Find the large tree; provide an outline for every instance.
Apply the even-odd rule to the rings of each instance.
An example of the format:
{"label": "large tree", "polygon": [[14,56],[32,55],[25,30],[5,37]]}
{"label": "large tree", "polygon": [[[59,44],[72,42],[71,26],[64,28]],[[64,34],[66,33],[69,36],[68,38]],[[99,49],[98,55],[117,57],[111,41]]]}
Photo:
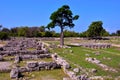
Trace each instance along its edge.
{"label": "large tree", "polygon": [[58,10],[52,13],[50,17],[51,22],[47,25],[47,27],[48,29],[53,28],[56,26],[59,26],[61,30],[60,39],[60,44],[62,48],[64,44],[64,36],[63,32],[65,28],[66,27],[73,28],[74,26],[73,20],[76,20],[80,17],[77,15],[73,16],[72,10],[71,12],[69,5],[68,7],[68,5],[64,5],[60,8],[58,8]]}
{"label": "large tree", "polygon": [[98,37],[103,36],[109,34],[103,27],[102,24],[103,26],[103,22],[101,21],[94,21],[96,22],[92,22],[89,27],[89,28],[86,33],[87,33],[87,36],[90,37]]}

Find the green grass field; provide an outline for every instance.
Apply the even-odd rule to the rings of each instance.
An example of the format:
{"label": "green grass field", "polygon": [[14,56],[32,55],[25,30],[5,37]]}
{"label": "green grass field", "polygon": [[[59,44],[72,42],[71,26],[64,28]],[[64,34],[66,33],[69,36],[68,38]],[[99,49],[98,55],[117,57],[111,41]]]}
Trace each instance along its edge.
{"label": "green grass field", "polygon": [[[96,76],[94,75],[101,76],[110,76],[115,77],[120,76],[120,72],[119,74],[120,70],[120,50],[116,49],[117,48],[102,49],[92,49],[80,47],[72,47],[71,49],[67,49],[57,48],[52,51],[57,53],[58,53],[58,54],[66,59],[72,66],[73,67],[78,67],[74,65],[77,65],[84,68],[84,69],[88,70],[94,68],[98,70],[98,72],[96,73],[89,73],[91,77],[92,75]],[[106,64],[106,65],[111,67],[117,70],[118,71],[117,73],[108,71],[105,71],[100,67],[94,64],[90,63],[85,60],[86,56],[86,54],[89,54],[89,56],[95,58],[99,60],[104,64]],[[95,55],[94,53],[99,51],[100,53],[100,55]],[[73,53],[70,53],[70,50],[73,50]],[[112,60],[108,60],[107,58],[109,58]],[[107,59],[103,59],[105,58],[106,58]]]}

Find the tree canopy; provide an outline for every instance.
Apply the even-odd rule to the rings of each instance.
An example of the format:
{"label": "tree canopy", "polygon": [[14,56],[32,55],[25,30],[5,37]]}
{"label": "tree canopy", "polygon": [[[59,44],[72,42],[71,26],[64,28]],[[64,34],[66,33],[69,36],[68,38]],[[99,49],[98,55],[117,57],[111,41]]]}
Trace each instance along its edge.
{"label": "tree canopy", "polygon": [[76,20],[80,17],[77,15],[73,16],[72,10],[71,12],[69,5],[68,7],[68,5],[64,5],[60,8],[58,8],[58,10],[52,13],[50,17],[51,22],[47,25],[47,27],[48,29],[53,28],[56,26],[59,26],[61,30],[60,39],[60,45],[63,46],[64,44],[64,36],[63,32],[66,26],[70,28],[73,28],[75,24],[74,25],[73,20]]}
{"label": "tree canopy", "polygon": [[86,32],[87,36],[90,37],[98,37],[106,35],[109,35],[109,33],[104,29],[102,25],[103,25],[103,22],[101,21],[94,21],[96,22],[92,22],[89,27],[89,28]]}

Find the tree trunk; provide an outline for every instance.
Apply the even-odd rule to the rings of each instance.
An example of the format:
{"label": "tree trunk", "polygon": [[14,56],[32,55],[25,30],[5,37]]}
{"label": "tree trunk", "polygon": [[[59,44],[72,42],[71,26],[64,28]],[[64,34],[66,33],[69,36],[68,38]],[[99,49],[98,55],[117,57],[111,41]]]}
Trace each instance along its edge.
{"label": "tree trunk", "polygon": [[60,46],[63,47],[64,43],[64,36],[63,31],[63,27],[61,25],[61,29],[60,40]]}

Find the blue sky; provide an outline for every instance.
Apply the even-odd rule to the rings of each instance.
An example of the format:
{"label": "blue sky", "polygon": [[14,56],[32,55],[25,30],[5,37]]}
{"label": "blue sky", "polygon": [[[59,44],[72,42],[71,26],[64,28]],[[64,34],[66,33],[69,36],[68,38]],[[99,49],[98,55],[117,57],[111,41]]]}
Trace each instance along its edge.
{"label": "blue sky", "polygon": [[[4,25],[2,26],[8,28],[20,26],[39,26],[43,25],[46,26],[50,21],[49,16],[50,18],[51,13],[53,12],[63,5],[67,4],[68,5],[69,5],[74,14],[78,14],[80,16],[79,20],[75,21],[74,20],[75,26],[75,27],[70,30],[73,30],[71,31],[82,32],[88,29],[88,26],[92,23],[90,22],[97,21],[103,21],[103,26],[107,31],[112,32],[116,32],[116,30],[120,30],[120,0],[0,0],[0,24]],[[59,28],[58,27],[53,30],[55,30],[59,32]]]}

